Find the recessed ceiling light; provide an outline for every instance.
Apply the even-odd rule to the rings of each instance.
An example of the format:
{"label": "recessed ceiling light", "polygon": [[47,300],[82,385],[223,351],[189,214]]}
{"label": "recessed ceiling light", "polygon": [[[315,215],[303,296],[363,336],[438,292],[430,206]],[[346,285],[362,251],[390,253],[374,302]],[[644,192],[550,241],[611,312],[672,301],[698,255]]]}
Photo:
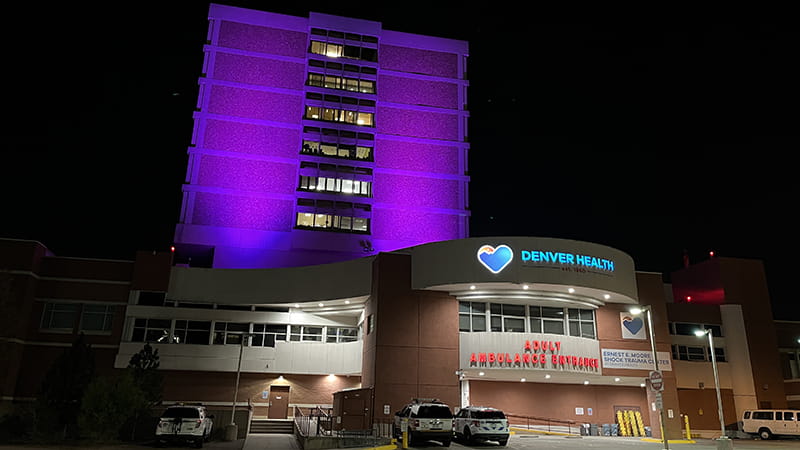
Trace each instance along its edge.
{"label": "recessed ceiling light", "polygon": [[546,374],[545,377],[546,379],[550,379],[551,377],[551,375],[550,374]]}
{"label": "recessed ceiling light", "polygon": [[299,304],[295,304],[295,308],[300,308],[300,305]]}
{"label": "recessed ceiling light", "polygon": [[323,307],[325,305],[323,303],[319,303],[318,305],[319,307]]}
{"label": "recessed ceiling light", "polygon": [[529,290],[529,287],[526,283],[524,286],[523,284],[523,289],[527,290],[528,288]]}
{"label": "recessed ceiling light", "polygon": [[471,285],[470,288],[471,290],[475,290],[476,288],[476,286],[475,285]]}
{"label": "recessed ceiling light", "polygon": [[522,379],[519,381],[524,382],[526,381],[526,378],[520,378]]}
{"label": "recessed ceiling light", "polygon": [[610,300],[610,295],[608,294],[604,294],[604,299],[608,300],[609,298]]}
{"label": "recessed ceiling light", "polygon": [[479,372],[479,376],[483,376],[486,374],[483,372]]}
{"label": "recessed ceiling light", "polygon": [[569,293],[573,293],[575,292],[574,288],[569,288],[568,291]]}
{"label": "recessed ceiling light", "polygon": [[350,304],[350,302],[351,301],[347,300],[346,299],[345,304]]}
{"label": "recessed ceiling light", "polygon": [[588,379],[587,381],[586,379],[583,384],[586,385],[590,384],[589,383]]}
{"label": "recessed ceiling light", "polygon": [[640,386],[641,387],[645,387],[646,386],[645,383],[641,383]]}
{"label": "recessed ceiling light", "polygon": [[620,379],[619,377],[615,377],[614,381],[617,382],[621,381],[620,380]]}

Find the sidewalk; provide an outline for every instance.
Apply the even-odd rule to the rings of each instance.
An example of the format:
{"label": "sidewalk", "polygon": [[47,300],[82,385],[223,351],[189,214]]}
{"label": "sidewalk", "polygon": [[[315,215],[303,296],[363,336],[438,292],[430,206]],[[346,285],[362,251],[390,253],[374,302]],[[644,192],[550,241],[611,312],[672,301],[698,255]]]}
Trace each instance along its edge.
{"label": "sidewalk", "polygon": [[[292,434],[248,434],[243,445],[242,450],[302,450],[297,441],[296,437]],[[397,445],[386,445],[388,446],[361,448],[363,449],[355,448],[348,450],[397,450]]]}

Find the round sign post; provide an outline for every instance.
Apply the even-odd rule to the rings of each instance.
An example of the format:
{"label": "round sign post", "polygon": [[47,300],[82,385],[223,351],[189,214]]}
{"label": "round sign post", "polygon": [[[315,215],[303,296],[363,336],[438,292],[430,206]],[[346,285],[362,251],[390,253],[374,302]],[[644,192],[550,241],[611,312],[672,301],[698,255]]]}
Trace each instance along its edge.
{"label": "round sign post", "polygon": [[650,371],[649,376],[650,383],[652,391],[660,392],[664,390],[663,381],[663,376],[661,371]]}

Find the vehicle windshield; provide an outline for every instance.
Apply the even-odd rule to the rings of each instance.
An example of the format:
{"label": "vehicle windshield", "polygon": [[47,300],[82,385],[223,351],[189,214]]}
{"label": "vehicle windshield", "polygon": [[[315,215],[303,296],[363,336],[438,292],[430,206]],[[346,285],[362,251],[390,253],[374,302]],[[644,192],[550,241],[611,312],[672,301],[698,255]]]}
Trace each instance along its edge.
{"label": "vehicle windshield", "polygon": [[161,417],[164,418],[199,418],[200,416],[199,410],[197,408],[183,407],[175,407],[171,408],[167,408],[164,412]]}
{"label": "vehicle windshield", "polygon": [[452,413],[447,406],[437,405],[424,405],[419,408],[417,415],[417,417],[428,418],[452,418]]}
{"label": "vehicle windshield", "polygon": [[479,419],[505,419],[504,412],[497,410],[480,410],[473,412],[472,416]]}

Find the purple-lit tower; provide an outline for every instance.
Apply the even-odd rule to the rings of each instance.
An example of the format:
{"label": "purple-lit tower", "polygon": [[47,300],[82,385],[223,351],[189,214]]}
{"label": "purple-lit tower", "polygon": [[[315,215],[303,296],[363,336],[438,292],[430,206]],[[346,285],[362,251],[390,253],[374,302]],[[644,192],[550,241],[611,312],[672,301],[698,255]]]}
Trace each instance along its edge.
{"label": "purple-lit tower", "polygon": [[209,27],[183,194],[181,216],[174,235],[178,254],[204,258],[218,268],[261,268],[299,266],[341,261],[436,241],[466,238],[468,233],[467,125],[468,121],[466,68],[468,42],[385,30],[379,22],[314,13],[305,18],[212,4],[209,13]]}

